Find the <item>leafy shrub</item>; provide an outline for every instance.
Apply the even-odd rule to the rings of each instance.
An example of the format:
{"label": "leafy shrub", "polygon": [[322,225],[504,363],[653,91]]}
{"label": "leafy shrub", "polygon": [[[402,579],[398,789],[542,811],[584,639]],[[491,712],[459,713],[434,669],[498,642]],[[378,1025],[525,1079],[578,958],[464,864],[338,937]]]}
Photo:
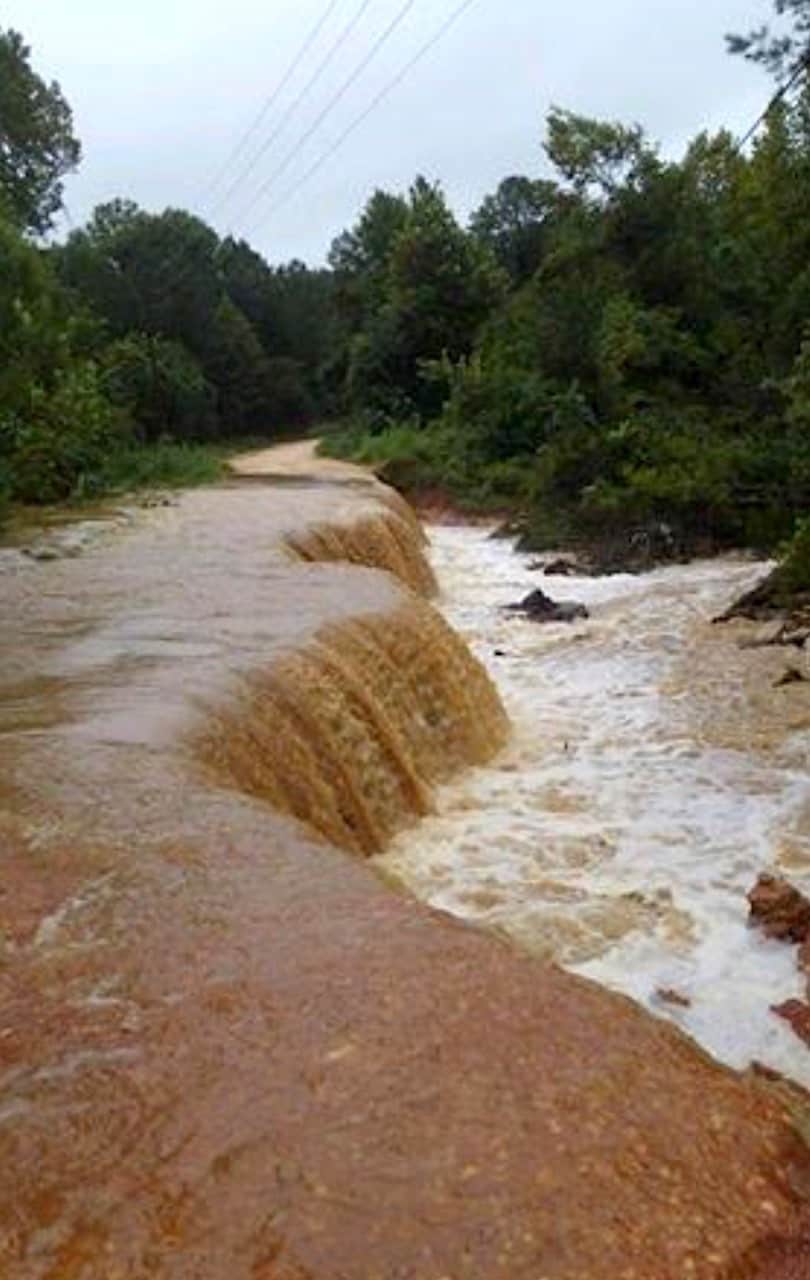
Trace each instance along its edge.
{"label": "leafy shrub", "polygon": [[794,535],[787,548],[784,559],[780,567],[779,574],[783,583],[790,591],[803,592],[810,591],[810,516],[799,521]]}
{"label": "leafy shrub", "polygon": [[290,357],[276,357],[268,360],[267,420],[270,425],[279,427],[282,431],[301,426],[310,422],[314,412],[313,398],[305,382],[300,362]]}
{"label": "leafy shrub", "polygon": [[87,362],[69,366],[58,373],[51,391],[35,384],[31,386],[27,406],[0,418],[0,448],[6,455],[10,478],[10,493],[13,498],[28,503],[52,503],[90,490],[108,452],[127,435],[126,421],[104,396],[96,365]]}
{"label": "leafy shrub", "polygon": [[112,402],[128,412],[139,440],[153,442],[165,436],[177,439],[205,439],[215,435],[217,427],[214,393],[205,378],[200,364],[181,343],[143,334],[131,334],[110,345],[102,356],[104,387]]}
{"label": "leafy shrub", "polygon": [[179,442],[164,441],[149,445],[124,442],[107,454],[99,468],[92,476],[92,491],[98,493],[120,493],[145,488],[179,488],[213,483],[222,477],[223,469],[222,454],[210,445]]}

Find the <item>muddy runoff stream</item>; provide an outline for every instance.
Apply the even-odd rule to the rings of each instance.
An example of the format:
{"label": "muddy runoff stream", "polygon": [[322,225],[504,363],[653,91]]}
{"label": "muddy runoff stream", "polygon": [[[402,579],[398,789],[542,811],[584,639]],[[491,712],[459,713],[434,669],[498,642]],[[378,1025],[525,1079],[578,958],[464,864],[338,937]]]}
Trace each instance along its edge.
{"label": "muddy runoff stream", "polygon": [[[250,461],[243,478],[157,508],[5,551],[1,558],[0,787],[0,1276],[7,1280],[403,1280],[757,1277],[804,1255],[810,1170],[801,1099],[786,1086],[720,1066],[671,1024],[616,993],[528,954],[546,948],[570,963],[620,964],[615,948],[649,943],[656,956],[700,923],[681,852],[671,902],[606,932],[599,894],[657,896],[662,878],[622,869],[630,854],[612,852],[614,882],[597,890],[595,850],[619,849],[624,821],[593,761],[564,778],[562,756],[585,759],[587,732],[558,696],[538,718],[550,769],[561,737],[560,778],[548,778],[519,721],[514,742],[499,696],[483,667],[427,600],[435,585],[420,528],[400,500],[349,469],[322,469],[301,448]],[[449,859],[434,835],[461,805],[452,778],[469,769],[466,813],[493,831],[487,902],[478,897],[473,915],[503,909],[528,949],[394,892],[367,859],[393,844],[393,856],[423,867]],[[537,776],[549,860],[536,875],[571,887],[558,821],[567,806],[583,873],[580,905],[572,900],[570,942],[546,890],[534,899],[548,916],[549,945],[537,948],[540,916],[527,923],[518,904],[528,806],[517,772],[523,758]],[[466,911],[465,897],[482,893],[483,828],[457,842],[458,864],[441,875],[445,904]],[[533,642],[541,646],[546,690],[561,682],[567,638],[524,640],[511,631],[515,680]],[[475,534],[439,532],[436,563],[444,580],[448,558],[462,568],[490,554]],[[484,652],[491,642],[483,595],[460,622]],[[686,679],[672,653],[666,679]],[[512,806],[515,842],[503,838]]]}
{"label": "muddy runoff stream", "polygon": [[[767,571],[767,567],[731,558],[668,568],[638,577],[546,578],[528,568],[534,559],[479,529],[438,527],[432,529],[433,561],[442,588],[441,609],[492,672],[514,724],[513,740],[492,765],[440,792],[437,815],[396,839],[379,864],[436,907],[505,932],[527,948],[627,993],[683,1026],[710,1051],[737,1068],[758,1060],[810,1086],[810,1052],[770,1006],[805,993],[794,950],[747,928],[747,893],[763,869],[775,870],[810,891],[810,685],[773,686],[791,660],[790,650],[740,648],[758,629],[750,624],[714,627],[711,620]],[[541,585],[554,597],[584,601],[592,618],[572,626],[540,625],[503,614],[501,607]]]}

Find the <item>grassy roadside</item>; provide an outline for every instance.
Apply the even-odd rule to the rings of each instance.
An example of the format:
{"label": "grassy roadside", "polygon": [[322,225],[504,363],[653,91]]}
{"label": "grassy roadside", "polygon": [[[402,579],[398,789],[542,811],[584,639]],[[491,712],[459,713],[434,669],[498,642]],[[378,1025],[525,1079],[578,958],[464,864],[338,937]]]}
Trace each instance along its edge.
{"label": "grassy roadside", "polygon": [[380,477],[418,505],[421,498],[432,499],[442,494],[458,511],[473,515],[501,517],[525,511],[531,503],[525,464],[520,461],[483,464],[471,449],[461,447],[453,429],[438,427],[428,431],[409,423],[392,425],[382,432],[370,431],[362,425],[346,424],[331,427],[322,436],[318,451],[325,456],[372,466]]}
{"label": "grassy roadside", "polygon": [[5,501],[0,488],[0,531],[12,527],[80,515],[106,501],[149,490],[178,490],[216,483],[226,475],[228,459],[258,444],[255,439],[226,444],[201,444],[162,442],[149,445],[132,444],[123,446],[109,454],[97,468],[80,482],[63,502],[42,504]]}

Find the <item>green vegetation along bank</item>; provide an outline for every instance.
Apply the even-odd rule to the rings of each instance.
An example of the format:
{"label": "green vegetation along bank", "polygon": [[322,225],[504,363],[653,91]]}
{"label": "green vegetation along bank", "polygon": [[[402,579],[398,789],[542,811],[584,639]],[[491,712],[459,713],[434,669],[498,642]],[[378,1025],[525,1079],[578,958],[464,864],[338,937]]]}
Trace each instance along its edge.
{"label": "green vegetation along bank", "polygon": [[555,108],[548,116],[545,147],[555,178],[508,177],[461,230],[437,189],[419,180],[406,197],[375,193],[354,230],[336,242],[332,255],[338,308],[347,331],[344,384],[353,410],[351,425],[327,441],[328,452],[377,464],[391,481],[410,493],[442,491],[460,506],[517,513],[528,546],[576,542],[606,548],[650,546],[654,555],[685,554],[737,544],[772,550],[790,536],[810,499],[810,140],[810,90],[807,79],[810,2],[778,4],[782,26],[729,40],[731,52],[759,62],[789,89],[776,95],[754,143],[742,148],[727,131],[696,137],[679,160],[663,159],[641,127],[596,121]]}
{"label": "green vegetation along bank", "polygon": [[195,483],[215,478],[229,442],[299,431],[325,404],[320,372],[325,365],[330,328],[331,275],[294,262],[273,270],[244,243],[221,239],[196,216],[179,209],[149,214],[128,201],[114,199],[98,207],[85,227],[73,231],[64,245],[45,242],[62,204],[62,181],[79,163],[81,151],[68,105],[57,84],[47,84],[32,66],[30,51],[19,33],[0,30],[0,513],[10,502],[49,504],[142,485]]}

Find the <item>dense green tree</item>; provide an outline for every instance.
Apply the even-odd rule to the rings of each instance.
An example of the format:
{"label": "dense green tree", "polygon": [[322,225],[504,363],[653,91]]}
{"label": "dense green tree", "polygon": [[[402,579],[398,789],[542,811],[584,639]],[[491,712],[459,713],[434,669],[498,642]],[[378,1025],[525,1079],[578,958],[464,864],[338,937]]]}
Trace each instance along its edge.
{"label": "dense green tree", "polygon": [[457,359],[470,350],[477,331],[487,317],[505,296],[505,280],[492,255],[459,227],[440,188],[419,178],[411,189],[408,219],[394,242],[389,261],[386,299],[398,319],[409,357],[414,361],[446,354]]}
{"label": "dense green tree", "polygon": [[199,219],[181,210],[167,210],[159,215],[148,214],[129,202],[115,201],[97,208],[86,228],[73,232],[57,256],[63,281],[104,318],[112,335],[118,338],[133,330],[182,342],[191,351],[200,355],[207,349],[210,322],[224,292],[217,263],[218,236]]}
{"label": "dense green tree", "polygon": [[24,239],[16,228],[0,217],[0,384],[0,492],[25,501],[55,501],[69,496],[99,466],[106,452],[126,433],[126,421],[107,401],[96,364],[79,356],[74,349],[75,326],[69,314],[67,299],[63,296],[43,254]]}
{"label": "dense green tree", "polygon": [[207,336],[203,367],[217,391],[217,406],[223,434],[234,436],[265,433],[274,425],[274,407],[272,403],[272,376],[268,362],[255,331],[247,318],[227,297],[223,297],[214,311]]}
{"label": "dense green tree", "polygon": [[101,357],[104,390],[111,402],[126,410],[132,421],[137,439],[152,443],[166,436],[176,440],[199,439],[214,436],[217,432],[216,398],[214,389],[207,381],[199,363],[182,344],[160,337],[131,333],[109,345]]}
{"label": "dense green tree", "polygon": [[330,271],[309,269],[302,261],[294,260],[272,270],[271,291],[277,327],[275,341],[268,350],[275,356],[283,356],[298,363],[311,390],[316,390],[320,370],[328,361],[336,338],[333,293],[333,279]]}
{"label": "dense green tree", "polygon": [[268,359],[277,363],[278,385],[284,387],[284,401],[297,406],[295,422],[325,400],[324,378],[336,338],[331,273],[323,270],[312,270],[299,260],[273,269],[245,242],[227,238],[220,246],[218,260],[226,292],[231,300],[251,321]]}
{"label": "dense green tree", "polygon": [[15,404],[28,384],[45,376],[49,369],[61,363],[67,344],[65,308],[46,260],[38,250],[24,239],[16,228],[0,216],[0,383],[0,406]]}
{"label": "dense green tree", "polygon": [[[178,209],[151,216],[128,202],[116,201],[98,208],[85,229],[73,233],[56,255],[63,281],[104,319],[109,336],[125,344],[113,348],[124,361],[112,386],[133,388],[133,413],[149,440],[165,434],[198,439],[278,428],[285,406],[294,405],[299,422],[309,401],[305,386],[291,387],[298,367],[285,362],[273,377],[270,360],[285,357],[275,274],[246,244],[220,240],[202,221]],[[166,415],[162,427],[158,417],[162,405]]]}
{"label": "dense green tree", "polygon": [[390,255],[396,238],[404,229],[409,217],[408,200],[377,189],[368,201],[355,228],[344,232],[333,241],[329,256],[330,266],[338,277],[355,277],[382,285]]}
{"label": "dense green tree", "polygon": [[280,323],[274,288],[274,273],[263,257],[245,241],[227,237],[219,246],[217,252],[217,264],[221,273],[225,291],[232,302],[250,321],[266,352],[276,350],[280,339]]}
{"label": "dense green tree", "polygon": [[62,178],[76,168],[80,157],[80,145],[74,136],[71,112],[57,83],[47,84],[33,69],[30,62],[30,50],[16,31],[0,29],[0,207],[22,228],[38,233],[47,232],[62,201]]}
{"label": "dense green tree", "polygon": [[[426,190],[410,203],[408,221],[396,237],[385,281],[384,304],[352,335],[353,367],[366,375],[353,388],[363,404],[376,404],[380,386],[406,391],[406,410],[415,403],[423,415],[421,439],[401,428],[378,446],[390,467],[396,449],[413,451],[414,464],[401,472],[433,486],[444,481],[475,500],[522,502],[537,539],[666,529],[667,548],[745,541],[772,545],[810,504],[806,333],[810,322],[810,91],[804,88],[774,104],[751,153],[743,153],[728,132],[697,137],[679,162],[662,160],[640,130],[554,110],[549,117],[546,151],[557,169],[559,186],[508,180],[473,219],[473,231],[504,260],[524,228],[540,235],[536,259],[523,277],[512,265],[513,290],[504,304],[497,296],[483,308],[447,305],[462,246]],[[434,396],[415,396],[407,381],[415,363]]]}
{"label": "dense green tree", "polygon": [[374,324],[376,316],[386,300],[388,265],[396,238],[403,231],[408,219],[408,202],[404,197],[377,190],[368,201],[355,227],[344,232],[333,241],[329,255],[329,264],[334,278],[334,300],[345,349],[349,342],[349,335],[360,333]]}
{"label": "dense green tree", "polygon": [[422,377],[422,364],[446,354],[455,360],[470,352],[478,329],[506,294],[506,278],[486,244],[459,227],[439,187],[419,177],[412,186],[407,201],[378,192],[371,199],[354,231],[343,235],[333,247],[331,259],[338,278],[337,290],[351,288],[351,301],[343,314],[354,318],[354,331],[348,342],[346,386],[352,403],[395,414],[426,411],[437,407],[435,386]]}
{"label": "dense green tree", "polygon": [[564,199],[556,184],[523,176],[512,176],[503,180],[494,194],[486,197],[481,206],[473,214],[470,223],[470,231],[487,246],[515,283],[519,284],[528,279],[540,265],[548,238],[549,227]]}
{"label": "dense green tree", "polygon": [[545,150],[553,165],[578,194],[593,192],[609,196],[622,186],[632,182],[653,154],[640,126],[626,127],[618,123],[601,122],[553,106],[548,117]]}

